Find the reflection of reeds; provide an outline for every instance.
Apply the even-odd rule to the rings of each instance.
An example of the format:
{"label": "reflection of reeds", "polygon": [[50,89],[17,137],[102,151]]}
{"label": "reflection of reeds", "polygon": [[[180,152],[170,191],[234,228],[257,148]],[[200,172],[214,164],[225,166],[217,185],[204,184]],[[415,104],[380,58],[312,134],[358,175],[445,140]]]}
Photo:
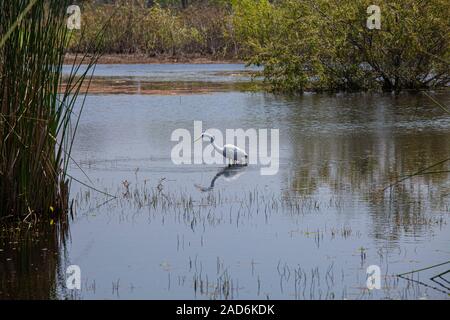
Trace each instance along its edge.
{"label": "reflection of reeds", "polygon": [[[427,280],[432,280],[427,283],[423,280],[418,280],[421,278],[414,279],[414,274],[418,274],[420,272],[444,266],[447,268],[450,263],[450,261],[445,261],[445,262],[426,267],[416,270],[414,270],[397,275],[397,277],[404,279],[408,281],[413,282],[438,291],[448,295],[450,294],[450,286],[448,286],[449,282],[444,278],[442,276],[449,273],[450,269],[447,269],[443,272],[438,271],[438,274],[434,273],[434,275]],[[435,280],[440,278],[444,283]]]}
{"label": "reflection of reeds", "polygon": [[[408,174],[402,177],[383,189],[383,191],[384,191],[393,187],[399,184],[404,181],[417,176],[431,174],[436,174],[449,173],[450,171],[448,170],[435,170],[435,168],[449,161],[450,161],[450,158],[446,158],[446,159],[436,162],[411,174]],[[423,94],[431,100],[431,101],[445,112],[449,114],[450,114],[450,112],[447,107],[442,104],[439,102],[434,98],[424,91]],[[433,171],[429,170],[433,169]]]}
{"label": "reflection of reeds", "polygon": [[[184,191],[170,190],[165,188],[164,184],[165,178],[158,180],[155,186],[151,186],[145,181],[141,183],[133,183],[126,180],[116,189],[104,188],[102,193],[97,193],[99,198],[92,199],[91,189],[84,189],[74,195],[74,206],[78,211],[86,214],[97,211],[99,207],[106,204],[120,208],[147,209],[150,214],[158,215],[175,214],[179,220],[183,220],[193,227],[200,223],[207,222],[212,225],[231,220],[237,225],[250,219],[254,216],[261,215],[267,222],[271,215],[282,212],[289,215],[294,216],[310,213],[320,213],[323,208],[333,208],[340,209],[344,206],[333,199],[321,201],[312,197],[298,197],[276,196],[270,191],[263,191],[257,188],[237,194],[229,194],[220,189],[208,193],[198,198]],[[105,201],[104,194],[112,197]]]}
{"label": "reflection of reeds", "polygon": [[[116,196],[106,201],[103,194],[81,188],[75,196],[77,212],[106,216],[107,220],[117,219],[119,223],[140,223],[148,218],[149,225],[162,225],[163,230],[176,230],[173,235],[176,239],[176,252],[180,254],[193,252],[186,259],[186,265],[174,263],[173,269],[165,260],[160,265],[167,274],[167,290],[175,292],[180,288],[197,298],[204,299],[239,299],[249,294],[260,299],[285,297],[291,299],[376,299],[381,297],[392,298],[417,298],[423,294],[421,288],[409,286],[403,289],[396,276],[387,273],[382,277],[382,291],[370,291],[366,286],[366,268],[377,256],[379,265],[384,265],[396,254],[403,259],[406,253],[401,246],[394,252],[387,247],[377,248],[366,247],[364,231],[358,223],[337,223],[331,225],[324,219],[324,225],[310,226],[306,218],[322,215],[331,209],[338,212],[351,207],[334,196],[326,197],[300,196],[274,193],[269,189],[255,187],[249,190],[232,191],[216,188],[207,193],[198,192],[190,193],[183,187],[173,186],[170,179],[141,179],[136,176],[136,180],[126,180],[121,184],[112,183],[103,190]],[[265,260],[257,253],[253,256],[239,257],[239,261],[234,261],[234,256],[221,255],[220,251],[202,256],[203,251],[196,245],[206,246],[218,240],[210,237],[212,229],[231,226],[245,230],[265,224],[270,225],[285,213],[296,228],[290,231],[280,228],[280,236],[284,230],[289,237],[304,237],[310,239],[311,245],[316,245],[318,252],[332,245],[339,249],[345,240],[352,249],[351,255],[344,250],[327,256],[325,262],[310,263],[302,253],[292,261],[280,255],[278,265],[274,259]],[[418,215],[410,220],[398,222],[406,227],[419,224],[428,227],[445,223],[445,217],[430,217]],[[124,292],[122,282],[122,291],[113,285],[112,295]],[[307,243],[299,242],[299,251],[307,247]],[[183,226],[187,233],[183,232],[183,228],[172,228],[173,224]],[[243,275],[246,265],[249,273]],[[344,258],[345,265],[340,265]]]}
{"label": "reflection of reeds", "polygon": [[[0,219],[11,218],[15,220],[36,221],[38,217],[58,217],[60,213],[67,211],[69,182],[66,173],[70,157],[71,148],[78,121],[71,122],[72,109],[88,70],[80,77],[70,76],[62,92],[58,93],[61,82],[62,67],[65,47],[73,33],[66,28],[66,11],[69,1],[51,0],[34,2],[28,0],[0,2],[0,34],[4,43],[0,51]],[[73,73],[78,70],[74,64]],[[90,63],[87,70],[94,64]],[[29,11],[24,15],[25,10]]]}
{"label": "reflection of reeds", "polygon": [[57,290],[60,281],[63,282],[65,273],[62,267],[60,251],[62,243],[66,237],[67,231],[67,225],[61,223],[61,226],[46,224],[41,224],[31,232],[25,228],[20,228],[16,225],[12,226],[4,227],[0,229],[0,300],[5,299],[53,299],[57,298]]}

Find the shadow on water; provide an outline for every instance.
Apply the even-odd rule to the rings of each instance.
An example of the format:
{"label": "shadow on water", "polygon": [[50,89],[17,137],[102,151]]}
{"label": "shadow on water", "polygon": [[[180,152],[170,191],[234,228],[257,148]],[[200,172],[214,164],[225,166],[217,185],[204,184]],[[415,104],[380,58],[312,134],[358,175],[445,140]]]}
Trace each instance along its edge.
{"label": "shadow on water", "polygon": [[63,222],[58,222],[50,224],[47,222],[39,222],[37,226],[27,229],[27,226],[4,228],[0,231],[0,299],[55,299],[59,296],[58,293],[60,287],[59,283],[63,277],[63,265],[66,241],[68,236],[68,224]]}
{"label": "shadow on water", "polygon": [[235,165],[231,166],[228,166],[221,169],[213,178],[210,183],[210,187],[202,187],[202,186],[198,184],[194,184],[195,187],[199,190],[203,192],[205,192],[213,190],[217,179],[221,177],[222,176],[225,181],[230,183],[236,181],[241,176],[245,173],[245,168],[248,166],[244,165]]}

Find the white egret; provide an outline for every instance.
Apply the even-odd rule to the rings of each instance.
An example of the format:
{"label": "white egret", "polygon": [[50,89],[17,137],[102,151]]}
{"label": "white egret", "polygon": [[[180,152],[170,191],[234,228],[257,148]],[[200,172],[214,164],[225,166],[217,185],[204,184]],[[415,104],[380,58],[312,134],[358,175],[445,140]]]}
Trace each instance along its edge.
{"label": "white egret", "polygon": [[235,164],[239,163],[247,166],[248,162],[248,156],[246,152],[238,147],[234,145],[230,144],[226,144],[222,147],[218,146],[214,141],[215,140],[214,136],[204,132],[199,138],[194,141],[194,142],[202,138],[206,137],[210,139],[210,143],[213,145],[214,149],[225,157],[225,158],[230,160],[229,166],[231,163]]}

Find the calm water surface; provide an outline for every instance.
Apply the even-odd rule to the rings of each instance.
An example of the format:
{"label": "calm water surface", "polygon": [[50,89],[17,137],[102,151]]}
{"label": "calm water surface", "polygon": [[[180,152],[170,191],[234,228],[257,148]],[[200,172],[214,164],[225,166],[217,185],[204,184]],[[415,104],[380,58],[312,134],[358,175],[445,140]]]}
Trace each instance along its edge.
{"label": "calm water surface", "polygon": [[[253,66],[247,67],[242,64],[128,64],[123,64],[119,65],[115,64],[96,65],[94,73],[96,77],[101,77],[144,80],[155,81],[164,81],[168,82],[183,81],[225,82],[248,81],[250,80],[248,73],[261,70],[261,68]],[[63,72],[68,73],[72,70],[72,66],[67,65],[63,67]],[[87,67],[81,66],[78,71],[80,73],[84,72]]]}
{"label": "calm water surface", "polygon": [[[85,104],[72,154],[78,165],[71,164],[70,174],[83,182],[116,197],[112,198],[73,181],[72,195],[77,213],[70,225],[70,236],[64,248],[56,248],[58,263],[39,254],[35,261],[55,270],[55,284],[41,290],[45,297],[84,299],[291,299],[448,299],[450,273],[436,279],[431,278],[450,269],[449,263],[413,274],[414,283],[394,275],[450,261],[450,198],[449,162],[444,162],[389,189],[382,190],[396,180],[450,157],[450,117],[421,95],[406,94],[398,96],[379,94],[326,95],[306,94],[300,97],[279,96],[260,92],[229,91],[179,95],[101,94],[89,95]],[[170,138],[174,129],[183,128],[193,132],[193,122],[202,120],[204,129],[251,128],[277,128],[280,132],[280,168],[276,175],[262,176],[258,165],[226,170],[224,165],[173,165],[170,156],[174,143]],[[171,81],[183,80],[206,81],[219,76],[218,81],[232,81],[234,71],[245,70],[241,65],[112,66],[97,67],[98,75],[125,77],[156,77]],[[71,264],[79,265],[82,272],[82,291],[64,290],[64,269]],[[381,289],[368,291],[366,268],[377,264],[381,270]],[[19,278],[24,278],[21,288],[11,288],[23,296],[32,295],[33,285],[29,273],[18,271]],[[432,93],[436,99],[448,105],[450,94]]]}

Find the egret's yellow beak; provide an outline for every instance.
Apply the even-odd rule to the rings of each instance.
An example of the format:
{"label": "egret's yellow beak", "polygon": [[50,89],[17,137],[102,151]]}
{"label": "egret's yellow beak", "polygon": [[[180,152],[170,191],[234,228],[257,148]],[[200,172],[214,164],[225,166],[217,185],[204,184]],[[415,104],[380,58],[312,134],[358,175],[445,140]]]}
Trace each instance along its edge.
{"label": "egret's yellow beak", "polygon": [[201,136],[195,140],[193,141],[195,142],[201,139],[203,137]]}

